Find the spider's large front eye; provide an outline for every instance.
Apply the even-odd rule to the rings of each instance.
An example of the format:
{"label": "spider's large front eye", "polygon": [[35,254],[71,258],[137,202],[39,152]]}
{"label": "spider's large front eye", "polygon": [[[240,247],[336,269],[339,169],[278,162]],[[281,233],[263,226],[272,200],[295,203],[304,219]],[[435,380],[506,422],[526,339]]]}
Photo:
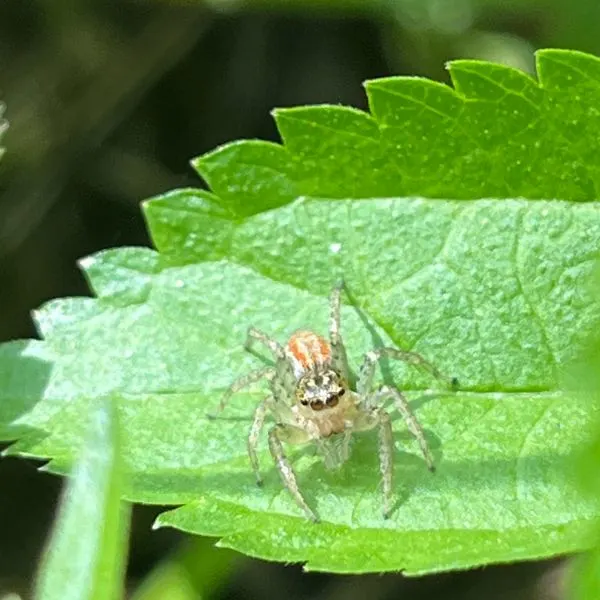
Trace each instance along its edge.
{"label": "spider's large front eye", "polygon": [[328,397],[326,402],[328,407],[336,407],[339,401],[339,393],[337,394],[333,394]]}

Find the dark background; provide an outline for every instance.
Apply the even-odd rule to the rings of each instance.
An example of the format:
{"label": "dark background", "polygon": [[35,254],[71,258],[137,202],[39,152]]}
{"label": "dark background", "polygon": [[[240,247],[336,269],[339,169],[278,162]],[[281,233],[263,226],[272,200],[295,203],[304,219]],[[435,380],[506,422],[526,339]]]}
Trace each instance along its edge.
{"label": "dark background", "polygon": [[[443,63],[452,58],[480,58],[503,62],[534,73],[533,50],[542,47],[568,47],[600,54],[600,2],[593,0],[375,0],[199,1],[1,0],[0,5],[0,92],[11,126],[3,141],[7,151],[0,164],[0,341],[35,335],[29,312],[50,298],[89,293],[75,263],[78,258],[110,246],[150,244],[139,208],[140,200],[176,187],[203,185],[188,165],[189,159],[235,138],[279,139],[269,112],[275,107],[324,102],[367,108],[361,84],[365,79],[396,74],[423,75],[448,82]],[[180,598],[171,594],[187,585],[206,598],[360,599],[556,599],[560,598],[564,566],[560,561],[502,567],[417,579],[404,579],[400,575],[341,577],[302,573],[301,568],[238,558],[201,540],[192,541],[176,532],[149,530],[158,507],[135,508],[127,588],[134,591],[142,581],[149,587],[169,569],[183,577],[148,598]],[[6,457],[0,461],[0,595],[13,591],[26,597],[54,514],[61,480],[36,471],[35,463]]]}

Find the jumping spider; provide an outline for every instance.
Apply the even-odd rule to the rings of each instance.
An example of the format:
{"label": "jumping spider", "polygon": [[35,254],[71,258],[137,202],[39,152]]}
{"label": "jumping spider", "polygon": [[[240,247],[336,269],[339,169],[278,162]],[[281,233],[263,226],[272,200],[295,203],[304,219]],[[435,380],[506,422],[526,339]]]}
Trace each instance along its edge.
{"label": "jumping spider", "polygon": [[331,292],[330,300],[329,343],[322,337],[310,331],[296,331],[284,347],[264,333],[252,327],[248,331],[246,350],[254,340],[262,343],[274,356],[276,365],[254,371],[234,382],[222,397],[218,411],[222,411],[233,394],[264,377],[269,381],[270,395],[257,406],[247,442],[249,457],[258,485],[262,485],[257,454],[257,443],[268,410],[274,415],[276,423],[268,432],[269,448],[284,484],[297,504],[311,521],[319,522],[318,516],[308,505],[298,485],[296,474],[284,451],[282,442],[293,444],[315,442],[327,468],[338,468],[349,458],[350,440],[352,433],[379,428],[379,458],[383,489],[383,516],[388,519],[393,507],[392,477],[394,444],[390,415],[382,406],[385,400],[391,398],[417,441],[429,469],[434,472],[433,460],[422,429],[403,395],[398,389],[385,385],[374,391],[372,385],[376,365],[381,358],[387,357],[425,368],[430,374],[454,387],[457,380],[447,378],[419,354],[388,347],[375,349],[366,353],[360,369],[355,392],[349,386],[349,369],[340,329],[340,299],[343,283],[339,283]]}

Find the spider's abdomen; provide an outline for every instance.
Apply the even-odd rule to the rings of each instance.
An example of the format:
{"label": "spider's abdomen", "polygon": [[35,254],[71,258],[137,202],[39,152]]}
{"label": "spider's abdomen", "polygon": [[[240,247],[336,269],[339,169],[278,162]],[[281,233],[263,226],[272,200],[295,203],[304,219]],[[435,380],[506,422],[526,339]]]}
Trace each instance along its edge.
{"label": "spider's abdomen", "polygon": [[292,361],[294,366],[294,370],[297,377],[309,370],[312,370],[328,364],[331,358],[331,349],[329,343],[322,337],[310,331],[298,331],[291,336],[286,347],[286,352]]}

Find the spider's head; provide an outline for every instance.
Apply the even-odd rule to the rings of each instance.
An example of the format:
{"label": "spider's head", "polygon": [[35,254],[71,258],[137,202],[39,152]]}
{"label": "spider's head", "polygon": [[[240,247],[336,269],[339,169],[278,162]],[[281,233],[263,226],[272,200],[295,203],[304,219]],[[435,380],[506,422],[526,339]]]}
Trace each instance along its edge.
{"label": "spider's head", "polygon": [[337,371],[327,367],[308,371],[298,382],[296,390],[296,399],[297,403],[303,406],[308,407],[314,411],[320,411],[332,408],[338,405],[342,396],[348,392],[348,385]]}

